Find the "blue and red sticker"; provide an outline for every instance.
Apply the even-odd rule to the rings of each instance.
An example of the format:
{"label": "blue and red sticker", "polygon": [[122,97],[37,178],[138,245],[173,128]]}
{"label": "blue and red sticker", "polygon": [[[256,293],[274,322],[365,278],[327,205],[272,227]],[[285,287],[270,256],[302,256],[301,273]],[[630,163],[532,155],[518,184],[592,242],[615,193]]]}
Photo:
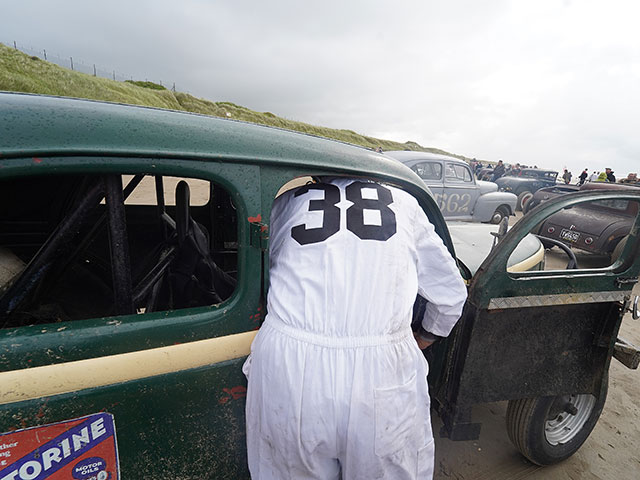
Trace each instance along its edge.
{"label": "blue and red sticker", "polygon": [[92,415],[52,424],[24,429],[0,435],[0,480],[41,480],[45,479],[58,480],[120,480],[117,446],[113,415],[106,413],[98,413]]}

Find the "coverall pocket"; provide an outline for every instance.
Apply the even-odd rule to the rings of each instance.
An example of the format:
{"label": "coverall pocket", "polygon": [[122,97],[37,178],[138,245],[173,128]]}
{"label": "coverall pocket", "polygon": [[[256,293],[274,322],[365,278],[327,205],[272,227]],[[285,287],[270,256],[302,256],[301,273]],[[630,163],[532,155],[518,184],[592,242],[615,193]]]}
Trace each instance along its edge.
{"label": "coverall pocket", "polygon": [[419,450],[417,456],[417,465],[416,478],[423,480],[427,480],[433,478],[434,458],[434,441],[432,440]]}
{"label": "coverall pocket", "polygon": [[399,386],[380,388],[375,389],[374,396],[375,420],[375,454],[380,457],[386,457],[405,447],[409,441],[415,446],[416,427],[415,422],[417,411],[417,399],[416,378],[415,373],[407,382]]}

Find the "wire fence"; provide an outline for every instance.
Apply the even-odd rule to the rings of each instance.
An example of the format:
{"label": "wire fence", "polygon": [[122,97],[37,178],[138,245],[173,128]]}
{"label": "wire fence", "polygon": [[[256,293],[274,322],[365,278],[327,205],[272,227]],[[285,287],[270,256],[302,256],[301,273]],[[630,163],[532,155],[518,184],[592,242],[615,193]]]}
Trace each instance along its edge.
{"label": "wire fence", "polygon": [[[135,78],[131,75],[90,62],[70,56],[63,56],[59,54],[29,45],[19,44],[15,41],[1,41],[7,46],[13,48],[31,56],[35,56],[41,59],[72,70],[99,77],[110,79],[115,81],[140,80],[139,78]],[[152,81],[171,89],[175,92],[175,82],[166,84],[159,80],[149,80],[145,78],[144,81]]]}

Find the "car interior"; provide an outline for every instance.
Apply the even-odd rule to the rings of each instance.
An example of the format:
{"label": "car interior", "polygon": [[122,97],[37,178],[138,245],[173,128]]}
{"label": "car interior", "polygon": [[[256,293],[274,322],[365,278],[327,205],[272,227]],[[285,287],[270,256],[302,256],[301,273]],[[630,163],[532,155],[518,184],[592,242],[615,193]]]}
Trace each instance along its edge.
{"label": "car interior", "polygon": [[[237,215],[229,193],[215,183],[197,179],[180,179],[158,175],[72,174],[56,176],[20,177],[0,182],[0,328],[131,314],[137,314],[219,304],[231,296],[237,282]],[[192,188],[196,188],[196,202],[191,202]]]}

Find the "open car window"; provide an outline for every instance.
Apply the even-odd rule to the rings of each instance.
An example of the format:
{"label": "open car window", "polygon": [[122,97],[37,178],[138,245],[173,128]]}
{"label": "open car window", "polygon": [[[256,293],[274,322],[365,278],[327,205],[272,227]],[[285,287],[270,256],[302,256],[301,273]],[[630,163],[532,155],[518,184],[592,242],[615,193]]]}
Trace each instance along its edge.
{"label": "open car window", "polygon": [[511,264],[522,262],[523,268],[518,271],[533,270],[575,270],[608,269],[613,267],[623,251],[639,210],[638,200],[614,199],[591,200],[560,209],[535,225],[530,234],[536,238],[537,242],[530,242],[528,246],[520,249],[518,262],[516,261],[517,251],[513,252],[510,258]]}
{"label": "open car window", "polygon": [[199,179],[167,177],[152,175],[77,174],[73,175],[23,177],[0,182],[0,328],[5,328],[128,314],[137,314],[221,304],[233,294],[237,280],[237,215],[229,193],[217,184]]}

